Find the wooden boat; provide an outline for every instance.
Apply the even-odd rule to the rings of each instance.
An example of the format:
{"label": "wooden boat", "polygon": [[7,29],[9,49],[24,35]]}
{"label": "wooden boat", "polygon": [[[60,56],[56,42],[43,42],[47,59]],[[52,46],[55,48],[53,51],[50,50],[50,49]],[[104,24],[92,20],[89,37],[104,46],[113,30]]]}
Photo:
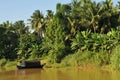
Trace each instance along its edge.
{"label": "wooden boat", "polygon": [[21,64],[16,66],[18,67],[16,68],[21,69],[36,68],[44,68],[42,67],[46,64],[40,64],[40,61],[23,61],[19,63]]}

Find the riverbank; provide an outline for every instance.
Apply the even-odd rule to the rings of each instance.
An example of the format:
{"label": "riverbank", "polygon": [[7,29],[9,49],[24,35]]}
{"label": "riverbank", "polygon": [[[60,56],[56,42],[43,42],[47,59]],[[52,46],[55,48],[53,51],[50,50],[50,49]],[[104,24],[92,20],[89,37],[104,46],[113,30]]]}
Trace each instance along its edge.
{"label": "riverbank", "polygon": [[0,66],[2,69],[9,70],[14,70],[16,67],[17,61],[10,61],[5,59],[1,59],[0,62]]}
{"label": "riverbank", "polygon": [[[86,62],[79,65],[79,63],[78,65],[76,61],[71,61],[70,59],[71,63],[69,65],[68,61],[67,63],[65,59],[60,63],[52,63],[54,64],[48,63],[50,62],[46,59],[42,59],[44,60],[41,60],[41,64],[47,63],[46,64],[44,67],[45,68],[55,68],[53,69],[59,68],[57,69],[62,68],[74,68],[84,70],[96,70],[97,69],[107,71],[116,71],[116,69],[114,69],[110,66],[112,65],[101,65],[103,66],[92,63],[90,63]],[[0,66],[4,69],[8,71],[9,70],[13,70],[17,69],[16,66],[18,62],[16,61],[8,61],[4,59],[1,59],[0,62]],[[118,69],[117,71],[119,71]]]}
{"label": "riverbank", "polygon": [[62,64],[58,64],[56,63],[54,64],[46,64],[44,68],[56,68],[54,69],[59,68],[57,69],[62,68],[74,68],[82,70],[97,70],[110,71],[108,72],[115,71],[120,71],[118,70],[112,69],[110,65],[106,65],[100,66],[93,64],[86,64],[82,65],[70,66],[63,66]]}

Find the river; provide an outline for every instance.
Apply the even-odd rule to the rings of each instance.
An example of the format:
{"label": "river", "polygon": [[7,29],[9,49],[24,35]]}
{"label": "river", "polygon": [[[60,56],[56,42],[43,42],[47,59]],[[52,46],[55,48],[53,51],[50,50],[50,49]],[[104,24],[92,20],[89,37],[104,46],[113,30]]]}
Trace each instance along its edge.
{"label": "river", "polygon": [[118,71],[113,71],[109,72],[111,71],[95,70],[90,70],[71,68],[66,69],[64,68],[56,69],[46,68],[44,69],[30,69],[12,70],[8,71],[2,70],[0,72],[0,80],[120,80],[120,72]]}

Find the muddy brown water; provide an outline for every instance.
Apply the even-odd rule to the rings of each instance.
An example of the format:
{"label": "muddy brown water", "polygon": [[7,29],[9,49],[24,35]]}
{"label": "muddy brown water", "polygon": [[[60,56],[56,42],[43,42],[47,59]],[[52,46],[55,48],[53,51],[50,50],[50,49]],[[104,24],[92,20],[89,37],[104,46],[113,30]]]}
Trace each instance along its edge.
{"label": "muddy brown water", "polygon": [[85,70],[73,68],[63,69],[65,68],[59,69],[49,69],[45,68],[47,69],[30,69],[12,70],[9,71],[3,70],[0,71],[0,80],[120,80],[120,72],[118,71],[111,71],[95,70]]}

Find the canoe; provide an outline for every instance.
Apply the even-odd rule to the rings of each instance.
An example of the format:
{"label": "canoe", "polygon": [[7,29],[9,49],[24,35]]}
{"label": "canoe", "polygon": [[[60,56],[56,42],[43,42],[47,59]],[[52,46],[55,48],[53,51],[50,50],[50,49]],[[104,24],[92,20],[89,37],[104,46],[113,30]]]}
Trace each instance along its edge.
{"label": "canoe", "polygon": [[40,61],[24,61],[20,62],[20,65],[15,66],[19,69],[23,69],[34,68],[44,68],[42,67],[46,64],[41,64]]}

